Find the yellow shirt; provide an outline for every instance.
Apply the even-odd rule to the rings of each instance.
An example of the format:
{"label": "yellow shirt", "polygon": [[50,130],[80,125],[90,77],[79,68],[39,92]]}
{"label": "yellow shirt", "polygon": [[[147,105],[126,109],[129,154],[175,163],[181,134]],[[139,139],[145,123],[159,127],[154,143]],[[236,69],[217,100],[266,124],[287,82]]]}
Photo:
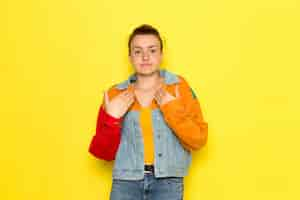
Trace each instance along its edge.
{"label": "yellow shirt", "polygon": [[154,164],[154,142],[153,138],[152,121],[152,115],[151,117],[152,108],[150,107],[141,107],[140,110],[140,118],[141,130],[142,134],[144,143],[144,163],[148,165]]}

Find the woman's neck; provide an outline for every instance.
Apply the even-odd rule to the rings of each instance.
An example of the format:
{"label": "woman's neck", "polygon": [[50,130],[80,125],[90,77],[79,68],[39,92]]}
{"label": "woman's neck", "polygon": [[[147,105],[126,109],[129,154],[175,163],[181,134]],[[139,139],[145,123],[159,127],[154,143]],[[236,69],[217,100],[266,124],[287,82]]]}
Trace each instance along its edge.
{"label": "woman's neck", "polygon": [[150,90],[157,86],[161,79],[161,77],[159,71],[159,70],[154,73],[149,75],[141,75],[137,74],[137,80],[135,84],[137,89],[144,90]]}

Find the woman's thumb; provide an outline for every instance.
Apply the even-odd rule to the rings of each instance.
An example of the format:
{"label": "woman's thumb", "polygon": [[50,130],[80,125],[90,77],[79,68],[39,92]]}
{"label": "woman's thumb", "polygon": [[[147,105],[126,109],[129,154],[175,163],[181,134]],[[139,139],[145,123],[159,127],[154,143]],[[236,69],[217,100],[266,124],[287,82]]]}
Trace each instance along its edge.
{"label": "woman's thumb", "polygon": [[175,97],[178,98],[180,97],[179,88],[179,86],[177,84],[175,87]]}
{"label": "woman's thumb", "polygon": [[104,101],[105,107],[109,102],[109,98],[107,92],[108,91],[104,91]]}

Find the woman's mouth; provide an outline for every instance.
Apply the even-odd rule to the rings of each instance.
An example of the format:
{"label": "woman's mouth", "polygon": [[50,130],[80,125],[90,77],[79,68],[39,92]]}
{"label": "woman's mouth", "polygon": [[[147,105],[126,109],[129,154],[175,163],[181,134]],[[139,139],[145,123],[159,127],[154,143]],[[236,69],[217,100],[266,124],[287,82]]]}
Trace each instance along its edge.
{"label": "woman's mouth", "polygon": [[141,67],[147,67],[152,65],[148,63],[143,63],[145,64],[141,64]]}

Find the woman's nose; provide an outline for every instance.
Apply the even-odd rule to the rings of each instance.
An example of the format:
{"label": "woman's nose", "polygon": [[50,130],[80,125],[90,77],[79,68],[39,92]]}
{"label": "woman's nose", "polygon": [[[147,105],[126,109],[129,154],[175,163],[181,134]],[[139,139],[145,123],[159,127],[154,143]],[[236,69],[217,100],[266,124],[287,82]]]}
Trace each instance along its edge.
{"label": "woman's nose", "polygon": [[143,53],[143,59],[146,60],[150,57],[149,56],[147,52],[145,53]]}

